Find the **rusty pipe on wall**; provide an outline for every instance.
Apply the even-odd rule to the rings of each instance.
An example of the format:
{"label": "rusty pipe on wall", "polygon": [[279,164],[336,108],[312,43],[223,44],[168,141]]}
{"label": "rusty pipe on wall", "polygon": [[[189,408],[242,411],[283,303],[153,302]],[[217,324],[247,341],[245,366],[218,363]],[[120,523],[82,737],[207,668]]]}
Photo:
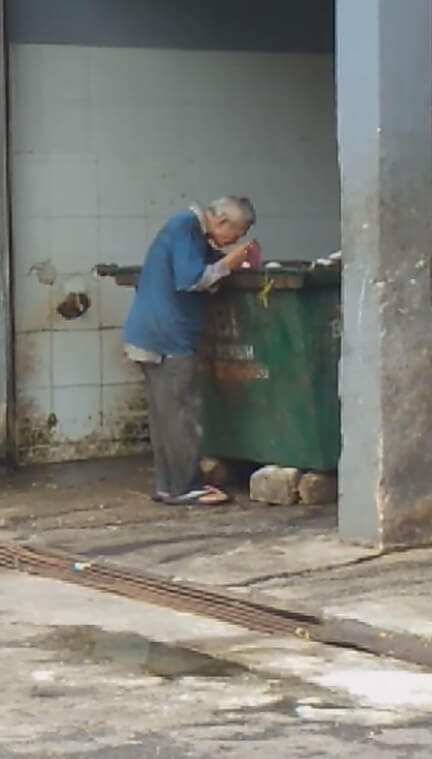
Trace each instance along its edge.
{"label": "rusty pipe on wall", "polygon": [[0,400],[3,406],[0,448],[8,465],[17,465],[16,415],[16,393],[15,370],[14,339],[15,332],[14,313],[13,259],[11,227],[12,222],[10,159],[10,128],[9,52],[7,22],[7,0],[0,0],[0,104],[1,166],[0,207],[1,235],[0,278],[0,309],[2,322],[0,336],[0,381],[1,393]]}

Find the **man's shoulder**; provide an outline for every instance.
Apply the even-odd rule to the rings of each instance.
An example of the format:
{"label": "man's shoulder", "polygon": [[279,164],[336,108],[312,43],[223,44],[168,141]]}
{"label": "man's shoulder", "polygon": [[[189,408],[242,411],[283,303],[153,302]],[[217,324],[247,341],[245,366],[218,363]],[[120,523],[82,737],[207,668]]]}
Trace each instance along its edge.
{"label": "man's shoulder", "polygon": [[178,212],[169,218],[153,241],[149,249],[145,264],[146,271],[154,267],[158,268],[166,257],[170,255],[173,249],[179,250],[182,244],[190,244],[191,237],[200,250],[204,239],[199,222],[195,214],[190,210],[186,210]]}
{"label": "man's shoulder", "polygon": [[199,223],[195,213],[188,209],[187,210],[183,210],[176,213],[169,219],[166,225],[166,228],[174,231],[192,229],[199,227]]}
{"label": "man's shoulder", "polygon": [[192,230],[196,218],[192,211],[186,210],[175,213],[169,218],[161,228],[159,232],[154,239],[150,246],[147,261],[152,260],[155,250],[159,255],[160,249],[168,249],[178,235],[185,234]]}

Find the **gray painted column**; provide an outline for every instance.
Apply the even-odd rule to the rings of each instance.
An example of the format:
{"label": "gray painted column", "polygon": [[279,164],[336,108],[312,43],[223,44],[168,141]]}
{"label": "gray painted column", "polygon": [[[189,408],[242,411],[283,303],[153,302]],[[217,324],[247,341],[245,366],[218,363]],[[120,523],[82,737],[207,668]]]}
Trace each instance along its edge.
{"label": "gray painted column", "polygon": [[343,450],[341,463],[340,536],[378,545],[414,544],[429,540],[432,534],[432,319],[430,258],[432,254],[432,43],[431,0],[337,0],[337,58],[339,137],[342,184],[342,230],[344,265],[343,299],[344,327],[341,375]]}

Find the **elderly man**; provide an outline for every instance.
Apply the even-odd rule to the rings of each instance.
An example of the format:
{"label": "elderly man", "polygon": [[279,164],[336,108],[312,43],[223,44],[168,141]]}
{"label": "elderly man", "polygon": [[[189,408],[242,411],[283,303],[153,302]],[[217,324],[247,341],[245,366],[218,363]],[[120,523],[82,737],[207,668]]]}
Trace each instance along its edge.
{"label": "elderly man", "polygon": [[239,244],[224,255],[219,250],[237,243],[256,221],[255,211],[249,199],[229,196],[215,201],[205,210],[195,206],[172,217],[161,230],[150,247],[140,277],[134,300],[123,332],[126,354],[141,365],[147,382],[150,428],[156,475],[155,501],[176,505],[213,505],[226,502],[229,498],[222,491],[203,484],[200,467],[200,402],[196,371],[196,354],[202,333],[203,311],[208,291],[245,261],[250,243]]}

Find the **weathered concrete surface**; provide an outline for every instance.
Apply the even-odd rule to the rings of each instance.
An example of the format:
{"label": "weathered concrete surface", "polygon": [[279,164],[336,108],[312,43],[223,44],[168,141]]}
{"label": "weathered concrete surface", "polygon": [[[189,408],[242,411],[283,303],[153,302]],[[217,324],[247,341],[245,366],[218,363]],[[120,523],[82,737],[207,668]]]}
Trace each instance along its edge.
{"label": "weathered concrete surface", "polygon": [[[432,706],[431,675],[415,668],[297,639],[270,639],[235,627],[98,593],[52,581],[0,573],[0,651],[3,689],[0,698],[0,759],[70,757],[81,759],[196,758],[229,755],[235,759],[298,758],[399,759],[429,757],[432,734],[429,717]],[[226,509],[165,509],[149,501],[150,473],[144,461],[132,460],[52,467],[21,472],[4,487],[0,499],[0,540],[24,539],[166,575],[232,588],[250,598],[265,596],[291,608],[321,607],[336,614],[431,635],[427,600],[432,579],[431,550],[422,550],[374,558],[374,553],[338,542],[334,510],[252,506],[244,495]],[[36,640],[60,626],[85,626],[91,624],[112,632],[128,631],[171,643],[180,643],[245,665],[255,672],[246,680],[233,678],[232,682],[186,677],[167,682],[117,662],[72,663],[64,652],[38,648]]]}
{"label": "weathered concrete surface", "polygon": [[400,597],[394,596],[386,597],[382,596],[351,600],[345,599],[340,603],[334,601],[323,608],[325,615],[354,619],[379,627],[396,632],[408,632],[432,641],[432,619],[430,613],[430,596]]}
{"label": "weathered concrete surface", "polygon": [[341,0],[338,4],[338,65],[339,133],[342,186],[344,282],[343,287],[344,330],[341,387],[344,446],[341,467],[340,529],[343,537],[383,546],[418,544],[430,541],[432,520],[431,476],[432,444],[429,421],[432,414],[432,396],[429,390],[432,372],[430,253],[432,246],[430,212],[432,197],[432,114],[430,106],[432,95],[432,63],[431,6],[429,0],[417,0],[415,10],[403,0]]}
{"label": "weathered concrete surface", "polygon": [[0,540],[18,539],[65,549],[71,552],[166,576],[210,585],[241,588],[244,593],[265,592],[291,605],[319,607],[337,603],[341,605],[405,598],[422,600],[428,597],[432,580],[431,550],[427,549],[380,556],[375,551],[341,543],[338,539],[335,508],[267,507],[250,503],[244,493],[239,493],[235,503],[223,508],[199,509],[165,508],[153,503],[147,494],[152,490],[151,473],[148,461],[133,459],[26,469],[3,481],[0,497]]}
{"label": "weathered concrete surface", "polygon": [[335,508],[269,507],[250,503],[245,492],[237,492],[235,502],[227,507],[203,509],[162,507],[153,503],[148,494],[152,492],[152,473],[147,459],[132,459],[34,468],[21,471],[7,481],[0,495],[0,523],[11,537],[47,544],[93,557],[104,557],[121,564],[166,575],[217,585],[228,585],[262,579],[282,572],[295,573],[348,562],[373,555],[373,551],[340,543],[337,533]]}
{"label": "weathered concrete surface", "polygon": [[[365,602],[384,602],[388,609],[393,602],[395,619],[397,615],[397,608],[400,603],[403,609],[406,600],[411,600],[413,607],[417,607],[417,621],[423,618],[424,624],[428,623],[430,613],[424,616],[425,602],[429,598],[432,579],[432,549],[423,549],[373,558],[368,558],[349,564],[316,569],[311,572],[300,572],[296,574],[281,574],[248,584],[246,588],[253,588],[284,600],[292,606],[296,601],[306,597],[312,605],[319,605],[323,608],[335,607],[353,609]],[[410,630],[413,623],[412,613],[405,621],[405,630]],[[392,620],[389,616],[389,624],[392,629]],[[346,616],[356,616],[347,612]]]}
{"label": "weathered concrete surface", "polygon": [[187,630],[192,646],[247,665],[251,672],[228,678],[179,676],[167,679],[150,674],[129,658],[93,659],[91,649],[80,653],[43,644],[71,622],[78,631],[95,624],[108,631],[122,630],[179,643],[178,635],[185,632],[185,620],[172,623],[174,613],[51,581],[0,573],[0,651],[3,686],[0,693],[0,757],[103,757],[214,757],[228,753],[236,759],[264,759],[268,756],[315,759],[317,755],[330,759],[367,756],[382,759],[408,756],[409,746],[416,746],[416,759],[427,759],[432,729],[420,725],[427,722],[432,704],[432,674],[351,652],[330,649],[304,641],[271,638],[225,629],[209,620],[190,619]]}

